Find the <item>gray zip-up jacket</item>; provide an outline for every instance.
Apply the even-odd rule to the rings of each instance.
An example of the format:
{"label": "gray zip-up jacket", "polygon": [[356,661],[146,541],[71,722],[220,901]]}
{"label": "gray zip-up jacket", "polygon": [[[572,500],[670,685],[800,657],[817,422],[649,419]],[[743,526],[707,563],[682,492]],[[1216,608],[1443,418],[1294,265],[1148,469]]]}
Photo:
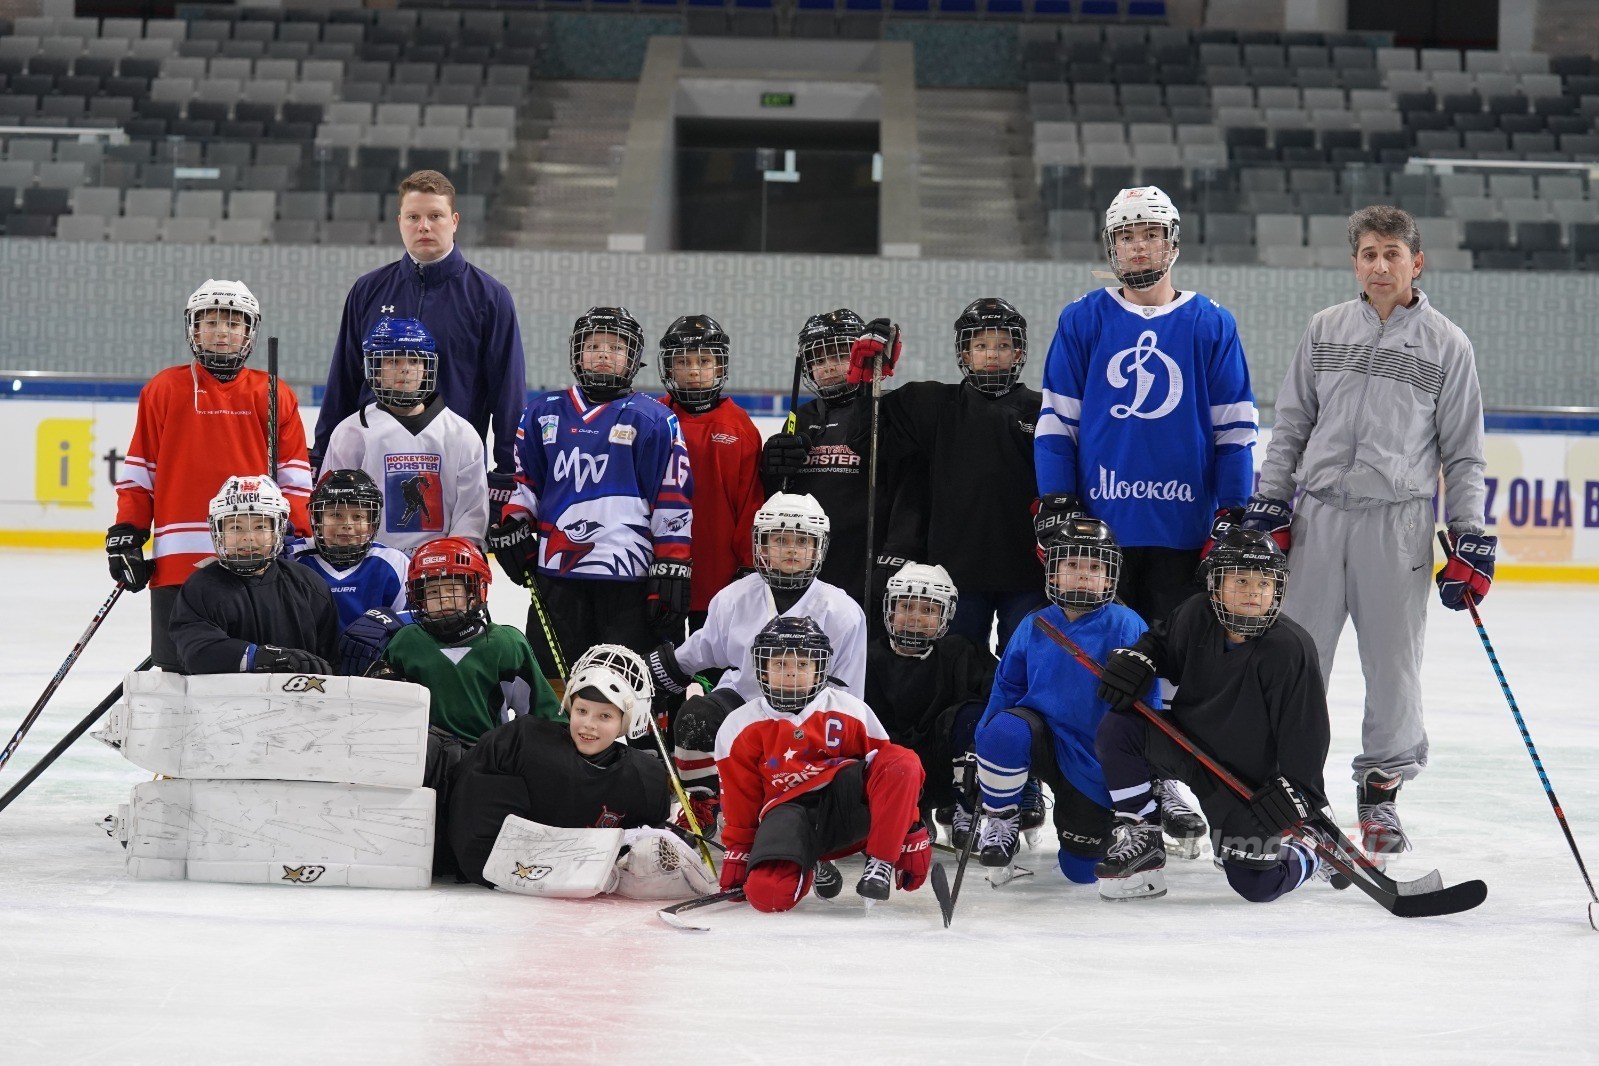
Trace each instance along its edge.
{"label": "gray zip-up jacket", "polygon": [[1442,467],[1449,528],[1456,532],[1484,532],[1484,411],[1471,343],[1418,289],[1414,306],[1396,308],[1384,323],[1364,297],[1324,309],[1313,317],[1295,354],[1277,400],[1275,424],[1259,482],[1260,495],[1290,501],[1296,484],[1322,502],[1344,509],[1359,509],[1432,496]]}

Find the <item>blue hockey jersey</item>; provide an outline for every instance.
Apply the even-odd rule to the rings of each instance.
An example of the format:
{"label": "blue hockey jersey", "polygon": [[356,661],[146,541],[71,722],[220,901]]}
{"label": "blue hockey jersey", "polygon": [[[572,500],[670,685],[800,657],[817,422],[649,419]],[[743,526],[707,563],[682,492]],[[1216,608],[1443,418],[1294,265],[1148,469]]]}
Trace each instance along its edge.
{"label": "blue hockey jersey", "polygon": [[1234,316],[1210,298],[1188,290],[1162,307],[1140,307],[1125,300],[1115,288],[1088,293],[1063,309],[1043,370],[1043,403],[1034,438],[1039,494],[1068,492],[1080,497],[1089,514],[1108,523],[1121,545],[1195,549],[1204,543],[1217,507],[1243,505],[1251,494],[1258,416]]}
{"label": "blue hockey jersey", "polygon": [[[1068,781],[1084,796],[1105,807],[1110,807],[1109,793],[1096,752],[1095,735],[1109,705],[1097,698],[1098,678],[1033,624],[1034,616],[1040,616],[1072,640],[1097,661],[1103,663],[1114,648],[1131,646],[1149,628],[1134,611],[1115,601],[1070,622],[1060,607],[1052,604],[1030,614],[1014,631],[996,672],[990,698],[979,727],[998,712],[1022,706],[1040,715],[1051,728],[1057,764]],[[1160,708],[1158,696],[1152,693],[1145,701],[1153,708]]]}
{"label": "blue hockey jersey", "polygon": [[685,562],[690,558],[692,480],[689,459],[678,421],[668,408],[640,393],[592,405],[576,387],[538,395],[523,412],[516,443],[516,490],[504,513],[527,512],[536,522],[539,538],[539,570],[547,575],[604,580],[643,579],[655,558]]}
{"label": "blue hockey jersey", "polygon": [[310,541],[304,541],[304,546],[294,552],[293,559],[313,570],[327,582],[337,608],[341,631],[370,608],[379,608],[398,613],[407,607],[406,576],[410,559],[403,551],[374,542],[364,558],[353,567],[342,570],[336,568],[319,555]]}

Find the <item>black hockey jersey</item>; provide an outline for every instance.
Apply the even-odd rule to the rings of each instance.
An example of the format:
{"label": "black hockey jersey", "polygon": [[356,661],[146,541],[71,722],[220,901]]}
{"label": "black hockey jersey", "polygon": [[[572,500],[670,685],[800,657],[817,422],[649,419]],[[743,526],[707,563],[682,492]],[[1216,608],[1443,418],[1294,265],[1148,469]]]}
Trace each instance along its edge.
{"label": "black hockey jersey", "polygon": [[332,663],[337,663],[338,613],[327,582],[309,568],[284,560],[275,561],[259,576],[240,576],[211,559],[194,570],[180,587],[171,615],[169,628],[183,671],[189,674],[234,673],[248,670],[251,645],[269,645],[306,650]]}
{"label": "black hockey jersey", "polygon": [[939,639],[924,659],[895,654],[886,635],[877,635],[867,645],[866,700],[885,727],[891,740],[920,752],[931,743],[948,739],[938,736],[940,719],[948,709],[970,701],[987,702],[997,662],[962,636],[949,635]]}

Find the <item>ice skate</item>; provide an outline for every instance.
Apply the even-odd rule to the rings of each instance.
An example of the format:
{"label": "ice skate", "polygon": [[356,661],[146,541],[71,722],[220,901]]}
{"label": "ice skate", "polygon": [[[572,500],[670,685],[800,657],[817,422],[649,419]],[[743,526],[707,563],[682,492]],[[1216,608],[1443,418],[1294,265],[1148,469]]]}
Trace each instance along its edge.
{"label": "ice skate", "polygon": [[894,869],[893,864],[889,861],[873,857],[867,857],[865,869],[856,886],[856,891],[863,899],[868,911],[874,903],[883,901],[889,898]]}
{"label": "ice skate", "polygon": [[831,861],[821,860],[815,864],[813,871],[813,890],[818,899],[831,900],[839,895],[843,887],[843,878],[841,873]]}
{"label": "ice skate", "polygon": [[1030,850],[1038,847],[1040,829],[1046,821],[1045,807],[1041,782],[1035,777],[1029,777],[1023,788],[1020,799],[1020,829]]}
{"label": "ice skate", "polygon": [[1106,858],[1096,865],[1095,872],[1099,879],[1100,898],[1109,901],[1153,899],[1166,895],[1167,890],[1164,880],[1165,851],[1161,841],[1160,825],[1130,815],[1118,814],[1111,844]]}
{"label": "ice skate", "polygon": [[1381,864],[1382,857],[1401,853],[1410,850],[1411,845],[1398,816],[1395,801],[1402,782],[1400,775],[1371,767],[1359,779],[1357,790],[1357,809],[1362,848]]}
{"label": "ice skate", "polygon": [[1180,792],[1168,782],[1157,780],[1150,783],[1160,810],[1161,828],[1171,853],[1186,859],[1194,859],[1199,856],[1203,841],[1208,833],[1208,828],[1202,816],[1190,807]]}
{"label": "ice skate", "polygon": [[1017,853],[1020,841],[1019,832],[1021,816],[1019,807],[1013,805],[997,809],[983,808],[983,821],[978,840],[979,860],[983,866],[994,868],[1010,867]]}

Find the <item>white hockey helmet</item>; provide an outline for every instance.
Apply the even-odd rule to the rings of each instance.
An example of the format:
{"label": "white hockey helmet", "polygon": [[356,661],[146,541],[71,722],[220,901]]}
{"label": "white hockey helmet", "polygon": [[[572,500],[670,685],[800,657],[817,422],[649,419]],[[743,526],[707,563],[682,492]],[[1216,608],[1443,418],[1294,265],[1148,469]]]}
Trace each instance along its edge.
{"label": "white hockey helmet", "polygon": [[[814,580],[822,565],[830,538],[830,519],[813,495],[779,492],[771,496],[755,514],[752,525],[752,554],[755,567],[769,586],[776,588],[804,588]],[[793,549],[778,549],[768,545],[768,537],[781,532],[802,534],[813,538],[813,548],[809,562],[797,567]]]}
{"label": "white hockey helmet", "polygon": [[[1175,263],[1178,257],[1180,217],[1177,209],[1168,195],[1156,185],[1123,189],[1118,193],[1105,213],[1102,237],[1108,261],[1114,273],[1128,287],[1139,290],[1148,289],[1160,281]],[[1164,238],[1146,242],[1143,252],[1146,261],[1139,263],[1121,261],[1124,250],[1131,257],[1135,252],[1118,248],[1118,233],[1133,227],[1152,224],[1164,227]]]}
{"label": "white hockey helmet", "polygon": [[[942,566],[911,562],[906,564],[888,580],[883,608],[885,627],[892,643],[901,650],[922,652],[947,633],[953,619],[958,601],[958,591],[946,569]],[[902,625],[896,619],[896,607],[905,602],[936,605],[940,610],[939,620],[932,626],[926,625],[924,619],[916,619],[924,624]]]}
{"label": "white hockey helmet", "polygon": [[640,739],[646,735],[654,696],[654,686],[644,660],[629,648],[613,644],[597,644],[582,654],[572,667],[560,708],[562,714],[569,717],[573,699],[585,696],[585,690],[598,691],[600,699],[617,707],[623,716],[624,734],[627,739]]}
{"label": "white hockey helmet", "polygon": [[[256,574],[281,553],[290,512],[289,504],[273,479],[260,475],[229,477],[209,505],[209,524],[214,550],[219,563],[234,573]],[[272,519],[273,525],[269,541],[256,540],[247,547],[241,546],[227,547],[224,534],[235,524],[228,520],[242,516],[266,516]]]}
{"label": "white hockey helmet", "polygon": [[[250,355],[261,317],[260,304],[243,281],[207,279],[188,299],[185,309],[185,326],[191,352],[202,365],[224,380],[234,376]],[[242,337],[236,343],[230,342],[225,349],[208,348],[201,342],[198,330],[200,316],[209,312],[220,312],[225,323],[239,327]]]}

